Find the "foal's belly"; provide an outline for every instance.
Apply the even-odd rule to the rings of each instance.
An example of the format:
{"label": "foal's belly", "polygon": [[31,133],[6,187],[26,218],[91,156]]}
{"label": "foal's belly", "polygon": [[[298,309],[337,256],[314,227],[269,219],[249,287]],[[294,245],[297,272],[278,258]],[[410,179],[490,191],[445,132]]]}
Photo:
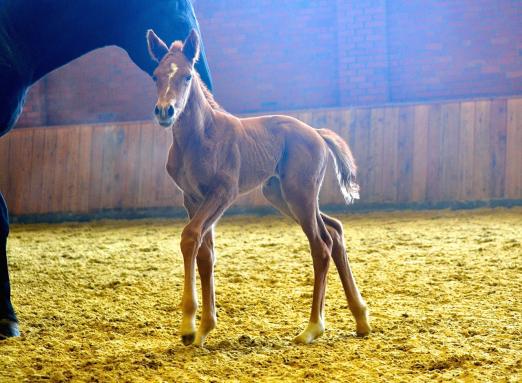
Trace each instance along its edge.
{"label": "foal's belly", "polygon": [[240,175],[239,184],[239,194],[245,194],[264,184],[268,179],[274,175],[274,171],[267,171],[252,169],[250,173]]}

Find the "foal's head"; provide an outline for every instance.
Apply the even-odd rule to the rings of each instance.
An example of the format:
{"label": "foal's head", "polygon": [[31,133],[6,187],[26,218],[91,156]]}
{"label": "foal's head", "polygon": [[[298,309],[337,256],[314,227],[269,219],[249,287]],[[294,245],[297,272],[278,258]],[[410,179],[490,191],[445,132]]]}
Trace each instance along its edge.
{"label": "foal's head", "polygon": [[198,58],[199,54],[199,38],[195,30],[192,30],[184,42],[178,41],[174,42],[169,48],[152,30],[148,30],[147,35],[148,50],[153,60],[159,63],[153,74],[153,78],[157,86],[158,98],[154,111],[155,116],[159,124],[165,127],[170,127],[177,119],[185,107],[189,96],[192,80],[195,73],[194,65]]}

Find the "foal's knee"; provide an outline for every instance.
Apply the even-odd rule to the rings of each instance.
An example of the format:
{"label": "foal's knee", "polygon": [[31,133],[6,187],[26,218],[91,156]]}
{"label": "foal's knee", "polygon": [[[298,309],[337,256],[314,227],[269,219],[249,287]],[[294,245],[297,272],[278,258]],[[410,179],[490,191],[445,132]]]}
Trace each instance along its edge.
{"label": "foal's knee", "polygon": [[185,254],[185,252],[195,248],[200,248],[202,238],[200,230],[192,228],[191,226],[186,226],[182,231],[180,244],[182,252]]}

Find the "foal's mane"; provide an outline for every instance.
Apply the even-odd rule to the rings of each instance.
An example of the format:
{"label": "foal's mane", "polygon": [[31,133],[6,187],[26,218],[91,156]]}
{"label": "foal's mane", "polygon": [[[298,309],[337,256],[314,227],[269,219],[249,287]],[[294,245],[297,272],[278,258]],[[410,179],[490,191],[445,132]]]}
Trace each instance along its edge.
{"label": "foal's mane", "polygon": [[196,70],[195,72],[195,76],[194,76],[202,91],[207,101],[211,107],[212,109],[217,110],[224,112],[226,112],[225,111],[221,105],[216,101],[213,95],[206,85],[202,80],[198,72]]}

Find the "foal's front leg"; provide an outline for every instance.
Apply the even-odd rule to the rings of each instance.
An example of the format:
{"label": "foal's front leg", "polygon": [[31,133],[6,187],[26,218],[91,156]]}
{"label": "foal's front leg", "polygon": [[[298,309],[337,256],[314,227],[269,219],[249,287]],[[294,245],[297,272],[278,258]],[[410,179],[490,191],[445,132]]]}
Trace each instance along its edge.
{"label": "foal's front leg", "polygon": [[182,302],[183,316],[181,326],[181,333],[183,344],[188,345],[194,343],[201,346],[206,336],[213,326],[206,326],[205,321],[210,315],[210,305],[214,303],[213,294],[213,281],[212,274],[202,273],[202,284],[208,285],[203,287],[204,301],[204,308],[202,324],[196,337],[195,330],[195,315],[197,308],[197,304],[195,278],[195,265],[197,256],[202,244],[203,238],[208,234],[210,229],[223,213],[232,203],[237,196],[237,187],[226,184],[222,184],[213,188],[212,191],[199,206],[189,222],[182,232],[180,245],[184,261],[184,288]]}
{"label": "foal's front leg", "polygon": [[211,228],[205,235],[201,246],[197,255],[197,265],[201,281],[202,295],[202,300],[203,302],[201,319],[199,327],[196,333],[195,339],[193,344],[199,346],[203,345],[205,339],[209,332],[214,329],[217,323],[215,304],[214,273],[215,255],[213,245],[213,228]]}

